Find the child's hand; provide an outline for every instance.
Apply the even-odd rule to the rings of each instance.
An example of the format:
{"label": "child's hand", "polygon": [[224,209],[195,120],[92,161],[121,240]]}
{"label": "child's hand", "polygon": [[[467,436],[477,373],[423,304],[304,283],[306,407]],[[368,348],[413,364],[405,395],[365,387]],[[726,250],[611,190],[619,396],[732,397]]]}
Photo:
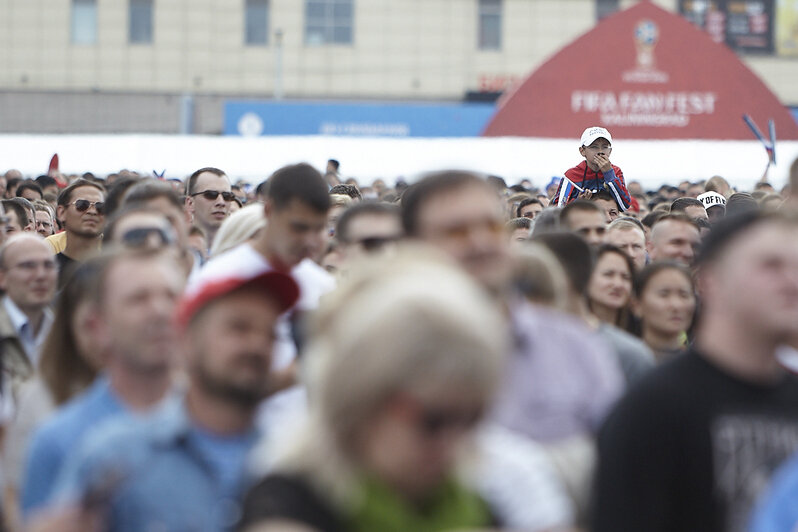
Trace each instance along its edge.
{"label": "child's hand", "polygon": [[607,156],[600,154],[596,154],[594,157],[594,162],[601,172],[604,173],[610,171],[612,168],[611,162]]}

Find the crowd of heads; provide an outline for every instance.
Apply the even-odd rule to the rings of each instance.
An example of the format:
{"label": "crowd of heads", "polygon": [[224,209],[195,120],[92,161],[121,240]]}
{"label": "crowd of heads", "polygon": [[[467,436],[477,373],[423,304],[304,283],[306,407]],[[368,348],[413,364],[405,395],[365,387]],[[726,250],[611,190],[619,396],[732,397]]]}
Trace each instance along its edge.
{"label": "crowd of heads", "polygon": [[[780,192],[763,180],[750,191],[737,191],[721,176],[646,189],[636,181],[624,183],[627,202],[613,185],[559,200],[560,182],[534,184],[529,178],[509,187],[502,178],[458,170],[427,173],[412,183],[344,179],[339,162],[331,159],[324,173],[305,163],[278,168],[258,186],[234,180],[218,167],[202,167],[184,179],[153,178],[126,171],[102,179],[93,175],[26,178],[14,170],[1,177],[0,225],[0,334],[3,340],[0,420],[7,429],[2,466],[7,488],[4,519],[10,530],[143,529],[156,525],[176,529],[205,520],[213,530],[254,527],[302,519],[290,513],[298,477],[329,507],[361,525],[381,526],[370,497],[395,497],[421,507],[426,500],[448,527],[485,527],[494,524],[491,511],[511,526],[539,531],[590,523],[592,452],[603,419],[626,390],[698,346],[743,378],[761,382],[783,372],[781,365],[732,353],[734,339],[744,338],[752,351],[798,345],[798,224],[794,215],[798,177]],[[547,517],[514,500],[504,448],[534,472],[514,489],[541,490],[560,503]],[[611,139],[593,136],[580,146],[585,174],[623,176],[610,162]],[[304,394],[293,431],[258,412],[292,389]],[[188,451],[205,457],[213,474],[188,488],[180,483],[200,473],[174,456]],[[243,497],[245,454],[258,453],[268,471]],[[465,448],[494,457],[473,484],[459,477],[477,460]],[[281,435],[282,445],[255,445],[253,426]],[[538,388],[585,396],[569,403],[542,393],[523,404]],[[147,416],[153,423],[133,423],[128,414]],[[222,498],[235,509],[219,513]],[[566,383],[576,370],[581,386]],[[452,499],[438,498],[444,485]],[[170,515],[169,503],[184,510]]]}

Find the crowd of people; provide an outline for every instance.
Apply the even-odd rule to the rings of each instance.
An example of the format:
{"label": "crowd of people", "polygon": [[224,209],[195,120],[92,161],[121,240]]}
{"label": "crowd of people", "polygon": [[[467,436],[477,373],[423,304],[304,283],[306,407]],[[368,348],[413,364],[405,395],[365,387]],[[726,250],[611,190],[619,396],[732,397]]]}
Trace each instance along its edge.
{"label": "crowd of people", "polygon": [[751,192],[736,191],[720,176],[645,190],[611,162],[612,136],[595,126],[579,138],[580,163],[543,187],[459,170],[431,172],[412,184],[345,180],[335,160],[322,172],[303,162],[278,169],[256,187],[234,182],[221,168],[203,167],[184,180],[147,177],[126,171],[106,176],[24,176],[13,170],[0,177],[0,368],[2,527],[4,531],[189,531],[304,532],[488,530],[562,531],[793,531],[798,522],[798,162],[786,187],[778,192],[763,179]]}

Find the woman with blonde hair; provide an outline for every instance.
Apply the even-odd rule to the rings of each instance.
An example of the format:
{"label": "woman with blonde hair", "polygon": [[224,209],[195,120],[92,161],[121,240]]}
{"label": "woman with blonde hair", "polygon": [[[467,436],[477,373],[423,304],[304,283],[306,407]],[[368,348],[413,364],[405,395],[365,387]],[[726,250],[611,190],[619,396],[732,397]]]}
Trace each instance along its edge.
{"label": "woman with blonde hair", "polygon": [[240,244],[253,239],[266,224],[264,209],[263,203],[255,203],[249,204],[230,215],[221,225],[214,239],[210,249],[210,257],[213,258],[233,248]]}
{"label": "woman with blonde hair", "polygon": [[309,346],[304,355],[311,414],[304,430],[268,475],[248,496],[241,529],[252,532],[295,529],[322,531],[429,531],[487,527],[494,523],[492,515],[484,501],[464,486],[457,459],[489,405],[501,371],[507,333],[500,312],[470,277],[435,254],[404,249],[389,259],[375,257],[353,272],[337,291],[330,294],[315,317]]}

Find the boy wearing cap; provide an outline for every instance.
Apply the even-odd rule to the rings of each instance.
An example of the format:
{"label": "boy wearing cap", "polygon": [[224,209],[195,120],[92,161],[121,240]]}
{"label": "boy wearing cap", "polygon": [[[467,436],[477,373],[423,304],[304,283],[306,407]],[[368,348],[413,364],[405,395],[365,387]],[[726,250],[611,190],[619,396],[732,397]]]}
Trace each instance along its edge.
{"label": "boy wearing cap", "polygon": [[[562,204],[567,204],[583,194],[587,199],[595,192],[605,189],[609,191],[621,211],[627,211],[631,205],[631,197],[626,186],[621,169],[611,164],[609,159],[612,148],[612,139],[610,133],[605,128],[594,126],[586,129],[581,136],[579,152],[586,159],[575,167],[565,171],[565,178],[585,191],[580,193],[578,189],[574,188]],[[553,198],[558,198],[560,194],[561,183]]]}

